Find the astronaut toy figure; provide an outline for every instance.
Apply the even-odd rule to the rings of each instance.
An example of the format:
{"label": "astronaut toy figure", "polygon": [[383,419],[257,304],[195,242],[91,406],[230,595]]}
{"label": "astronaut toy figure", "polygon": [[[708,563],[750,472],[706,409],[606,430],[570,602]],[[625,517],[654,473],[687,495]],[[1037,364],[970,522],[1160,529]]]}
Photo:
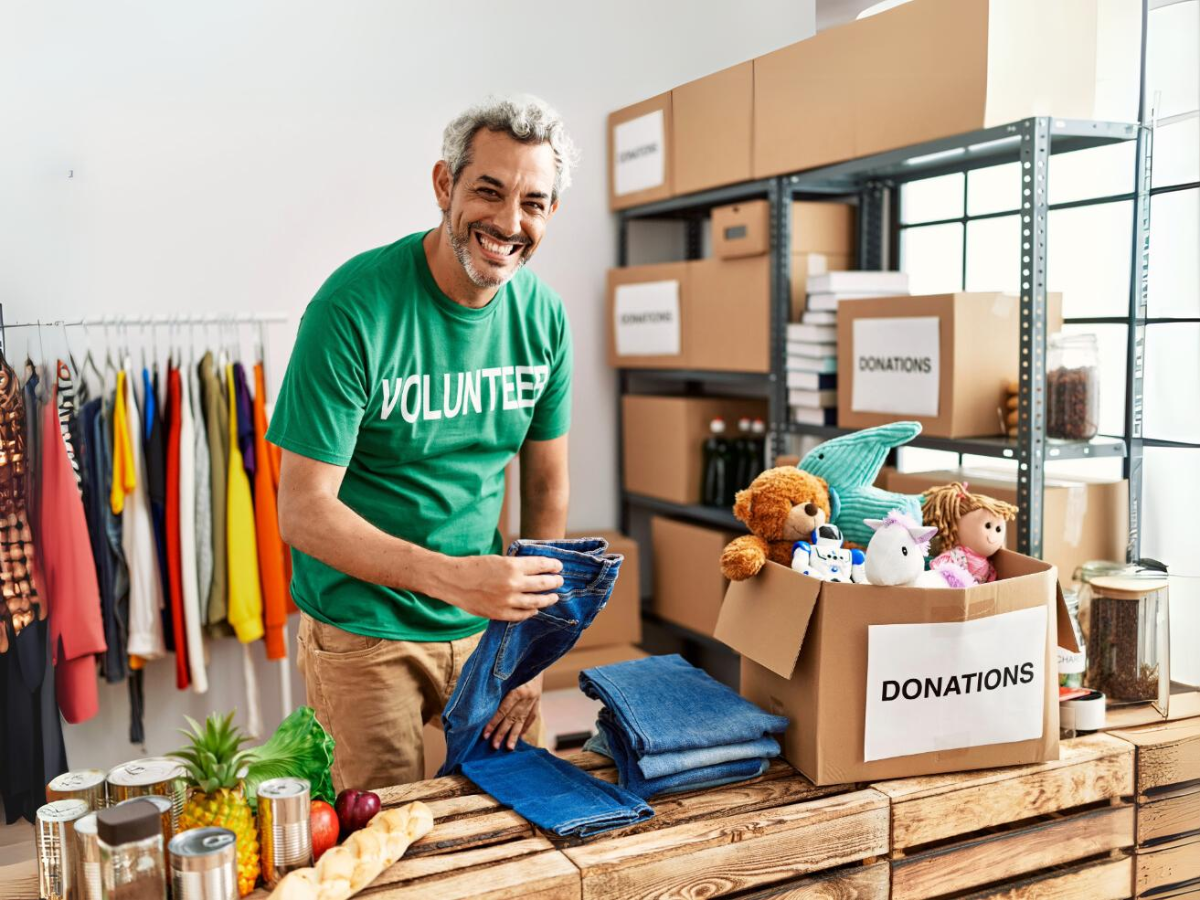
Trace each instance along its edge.
{"label": "astronaut toy figure", "polygon": [[831,524],[825,524],[817,528],[813,533],[810,541],[796,541],[793,546],[792,569],[803,574],[825,581],[864,584],[868,583],[864,569],[865,555],[860,549],[843,549],[843,538],[839,528]]}

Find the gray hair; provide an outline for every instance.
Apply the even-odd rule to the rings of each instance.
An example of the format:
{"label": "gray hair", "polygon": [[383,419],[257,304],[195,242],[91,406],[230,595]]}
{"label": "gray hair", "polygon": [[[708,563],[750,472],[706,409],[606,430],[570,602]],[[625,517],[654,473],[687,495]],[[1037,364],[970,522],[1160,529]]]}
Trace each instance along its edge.
{"label": "gray hair", "polygon": [[524,144],[548,143],[553,151],[556,169],[552,200],[556,199],[571,184],[571,171],[577,160],[578,152],[572,140],[566,133],[561,117],[544,101],[532,95],[519,95],[507,98],[490,97],[482,103],[473,106],[449,123],[443,133],[442,157],[449,168],[453,182],[457,182],[461,172],[471,161],[470,149],[473,137],[482,128],[505,133]]}

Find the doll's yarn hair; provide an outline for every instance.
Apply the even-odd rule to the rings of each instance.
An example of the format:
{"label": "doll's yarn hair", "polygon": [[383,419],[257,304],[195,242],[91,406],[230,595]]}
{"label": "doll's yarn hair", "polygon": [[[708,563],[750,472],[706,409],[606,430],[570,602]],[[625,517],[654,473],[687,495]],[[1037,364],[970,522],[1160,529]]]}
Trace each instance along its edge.
{"label": "doll's yarn hair", "polygon": [[968,491],[968,483],[955,482],[945,485],[931,488],[922,493],[923,503],[922,516],[924,523],[938,529],[937,543],[939,553],[950,549],[958,544],[958,521],[960,517],[977,510],[982,509],[1006,521],[1014,520],[1018,512],[1018,507],[982,494],[973,494]]}

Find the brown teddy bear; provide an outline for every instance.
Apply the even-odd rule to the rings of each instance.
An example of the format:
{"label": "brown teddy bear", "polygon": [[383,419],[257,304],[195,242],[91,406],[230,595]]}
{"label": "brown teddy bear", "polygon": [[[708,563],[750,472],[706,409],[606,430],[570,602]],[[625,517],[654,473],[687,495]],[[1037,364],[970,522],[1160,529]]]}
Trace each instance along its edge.
{"label": "brown teddy bear", "polygon": [[721,557],[721,571],[728,580],[741,581],[758,574],[768,560],[787,566],[791,566],[793,542],[809,538],[814,530],[828,521],[831,511],[828,487],[824,480],[793,466],[784,466],[767,470],[757,476],[748,488],[737,493],[733,514],[747,525],[752,534],[739,537],[728,544]]}

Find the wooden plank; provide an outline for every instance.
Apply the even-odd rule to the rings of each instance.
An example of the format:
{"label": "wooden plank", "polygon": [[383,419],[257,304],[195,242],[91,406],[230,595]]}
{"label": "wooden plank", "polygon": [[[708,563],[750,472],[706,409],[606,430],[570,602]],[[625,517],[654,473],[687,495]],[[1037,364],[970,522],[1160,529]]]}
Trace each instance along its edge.
{"label": "wooden plank", "polygon": [[533,836],[533,827],[515,812],[506,810],[436,823],[432,831],[424,837],[412,844],[408,851],[408,857],[444,853]]}
{"label": "wooden plank", "polygon": [[698,821],[590,843],[562,851],[582,872],[584,898],[718,897],[883,854],[887,850],[888,800],[877,792],[868,790],[717,819]]}
{"label": "wooden plank", "polygon": [[890,879],[888,863],[880,862],[870,865],[856,865],[771,887],[751,894],[739,894],[735,900],[888,900]]}
{"label": "wooden plank", "polygon": [[388,808],[398,806],[416,800],[428,801],[475,794],[480,791],[470,780],[460,775],[455,775],[384,788],[380,788],[375,791],[380,798],[382,808]]}
{"label": "wooden plank", "polygon": [[507,862],[448,872],[443,875],[376,888],[369,888],[360,895],[377,900],[410,900],[435,898],[439,900],[578,900],[580,896],[580,872],[558,851],[544,851]]}
{"label": "wooden plank", "polygon": [[39,881],[36,861],[32,849],[28,858],[0,867],[0,900],[30,900],[39,896]]}
{"label": "wooden plank", "polygon": [[460,797],[453,797],[440,800],[430,800],[426,804],[432,812],[435,822],[439,822],[452,818],[472,814],[495,811],[504,807],[488,794],[477,793],[477,794]]}
{"label": "wooden plank", "polygon": [[404,857],[379,876],[372,885],[377,887],[404,882],[409,882],[490,864],[511,861],[531,854],[554,850],[553,845],[543,837],[534,837],[452,853],[420,857]]}
{"label": "wooden plank", "polygon": [[1124,805],[1104,808],[1054,820],[1046,823],[917,853],[892,862],[892,900],[923,900],[1007,880],[1112,850],[1131,847],[1135,841],[1134,807]]}
{"label": "wooden plank", "polygon": [[[1104,730],[1109,732],[1141,726],[1161,724],[1164,719],[1151,703],[1142,703],[1108,709],[1106,713],[1106,724]],[[1200,717],[1200,690],[1173,685],[1170,699],[1168,720],[1173,721],[1190,718]]]}
{"label": "wooden plank", "polygon": [[1114,732],[1114,736],[1132,742],[1137,748],[1137,791],[1143,793],[1162,787],[1200,779],[1200,717],[1181,721]]}
{"label": "wooden plank", "polygon": [[1128,856],[1118,859],[1107,859],[1078,866],[1057,869],[1031,878],[970,894],[960,900],[1125,900],[1129,897],[1133,876],[1133,858]]}
{"label": "wooden plank", "polygon": [[1094,735],[1062,742],[1059,759],[1041,764],[888,781],[870,785],[892,799],[892,850],[904,849],[1042,815],[1132,794],[1134,781],[1134,752],[1130,743],[1105,735]]}
{"label": "wooden plank", "polygon": [[1136,894],[1139,898],[1147,892],[1190,881],[1200,879],[1200,833],[1151,848],[1140,848],[1136,851],[1135,864]]}
{"label": "wooden plank", "polygon": [[1137,837],[1139,845],[1154,841],[1182,835],[1200,829],[1200,782],[1184,786],[1153,795],[1139,802],[1137,817]]}

